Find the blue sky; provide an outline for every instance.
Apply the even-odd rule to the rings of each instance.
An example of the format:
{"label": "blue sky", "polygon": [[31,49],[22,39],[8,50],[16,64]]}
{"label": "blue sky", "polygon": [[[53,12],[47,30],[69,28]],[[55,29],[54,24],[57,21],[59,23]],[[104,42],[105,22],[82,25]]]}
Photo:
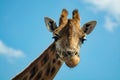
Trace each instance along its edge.
{"label": "blue sky", "polygon": [[44,16],[47,16],[53,18],[57,23],[58,24],[59,17],[62,9],[65,8],[69,11],[69,16],[67,17],[71,18],[71,13],[74,9],[78,9],[81,17],[81,26],[85,23],[91,20],[96,20],[97,24],[95,30],[88,36],[87,37],[87,41],[82,45],[80,53],[81,59],[81,60],[80,64],[76,67],[72,69],[69,68],[64,64],[54,79],[55,80],[109,80],[120,80],[120,35],[119,37],[120,31],[120,4],[119,6],[120,1],[118,0],[60,0],[58,1],[52,0],[5,0],[0,0],[0,79],[3,80],[9,80],[18,73],[20,72],[26,67],[35,59],[53,42],[52,35],[47,29],[44,22]]}

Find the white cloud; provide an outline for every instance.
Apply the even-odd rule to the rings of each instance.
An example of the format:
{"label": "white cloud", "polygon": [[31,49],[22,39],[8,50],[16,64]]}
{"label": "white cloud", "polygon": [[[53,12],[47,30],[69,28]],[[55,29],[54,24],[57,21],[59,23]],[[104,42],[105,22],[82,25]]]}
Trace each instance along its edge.
{"label": "white cloud", "polygon": [[106,17],[105,20],[105,24],[104,25],[105,27],[108,31],[113,32],[115,28],[118,24],[116,22],[112,21],[110,17]]}
{"label": "white cloud", "polygon": [[[105,17],[105,23],[106,21],[105,26],[105,28],[109,31],[113,31],[116,26],[119,25],[120,21],[120,8],[119,10],[120,6],[120,0],[85,0],[85,2],[92,4],[92,9],[93,7],[95,11],[96,8],[98,11],[103,11],[107,13],[108,14],[104,15],[108,17]],[[112,25],[106,26],[107,23],[108,25],[108,22],[111,22]],[[108,19],[109,16],[109,21]],[[113,20],[114,19],[116,20]]]}
{"label": "white cloud", "polygon": [[0,55],[2,55],[6,57],[10,60],[13,60],[11,59],[16,58],[25,57],[24,53],[20,50],[15,49],[7,46],[0,40]]}

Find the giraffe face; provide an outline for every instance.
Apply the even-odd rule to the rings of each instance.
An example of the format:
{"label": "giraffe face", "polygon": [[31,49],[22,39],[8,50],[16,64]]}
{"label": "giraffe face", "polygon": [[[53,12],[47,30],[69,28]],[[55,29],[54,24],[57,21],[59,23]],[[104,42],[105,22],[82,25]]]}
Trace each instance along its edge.
{"label": "giraffe face", "polygon": [[69,67],[73,67],[77,65],[79,63],[80,59],[79,53],[81,44],[82,44],[85,39],[85,35],[84,33],[80,28],[80,26],[75,24],[74,20],[68,20],[68,22],[62,29],[59,27],[55,30],[53,36],[54,34],[54,37],[56,45],[56,49],[62,58]]}
{"label": "giraffe face", "polygon": [[60,18],[59,27],[57,27],[56,22],[51,19],[47,17],[45,17],[46,26],[48,27],[49,31],[53,32],[53,38],[55,39],[56,49],[57,53],[61,59],[65,62],[68,67],[75,67],[80,61],[80,54],[79,56],[80,47],[86,38],[85,39],[86,35],[87,34],[88,34],[93,30],[96,23],[96,21],[92,21],[85,24],[84,25],[81,29],[80,26],[79,22],[80,20],[79,15],[77,10],[75,10],[73,11],[73,15],[72,19],[67,19],[68,12],[66,11],[68,10],[63,9],[62,13]]}

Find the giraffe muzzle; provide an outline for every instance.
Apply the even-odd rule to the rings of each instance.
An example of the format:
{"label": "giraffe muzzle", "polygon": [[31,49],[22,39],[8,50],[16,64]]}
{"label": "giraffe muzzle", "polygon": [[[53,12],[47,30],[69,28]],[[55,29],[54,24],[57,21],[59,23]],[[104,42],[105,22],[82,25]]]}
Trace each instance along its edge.
{"label": "giraffe muzzle", "polygon": [[64,61],[67,66],[71,68],[75,67],[80,61],[80,59],[79,52],[78,52],[74,50],[62,51],[58,49],[57,52],[58,58],[63,61]]}
{"label": "giraffe muzzle", "polygon": [[80,58],[78,52],[67,51],[66,53],[68,56],[64,58],[66,58],[65,61],[66,65],[71,68],[75,67],[80,61]]}
{"label": "giraffe muzzle", "polygon": [[69,59],[65,61],[65,63],[68,67],[72,68],[76,66],[80,61],[80,57],[77,55],[75,55],[73,56]]}

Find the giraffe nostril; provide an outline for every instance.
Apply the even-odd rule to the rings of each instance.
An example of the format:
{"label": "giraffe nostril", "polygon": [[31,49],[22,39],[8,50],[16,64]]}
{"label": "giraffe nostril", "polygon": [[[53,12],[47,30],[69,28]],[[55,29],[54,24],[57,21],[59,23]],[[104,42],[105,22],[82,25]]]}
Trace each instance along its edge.
{"label": "giraffe nostril", "polygon": [[76,55],[78,55],[77,51],[75,54]]}
{"label": "giraffe nostril", "polygon": [[67,57],[69,55],[65,54],[64,53],[64,57]]}
{"label": "giraffe nostril", "polygon": [[69,55],[72,55],[72,52],[71,51],[67,51],[68,56]]}

